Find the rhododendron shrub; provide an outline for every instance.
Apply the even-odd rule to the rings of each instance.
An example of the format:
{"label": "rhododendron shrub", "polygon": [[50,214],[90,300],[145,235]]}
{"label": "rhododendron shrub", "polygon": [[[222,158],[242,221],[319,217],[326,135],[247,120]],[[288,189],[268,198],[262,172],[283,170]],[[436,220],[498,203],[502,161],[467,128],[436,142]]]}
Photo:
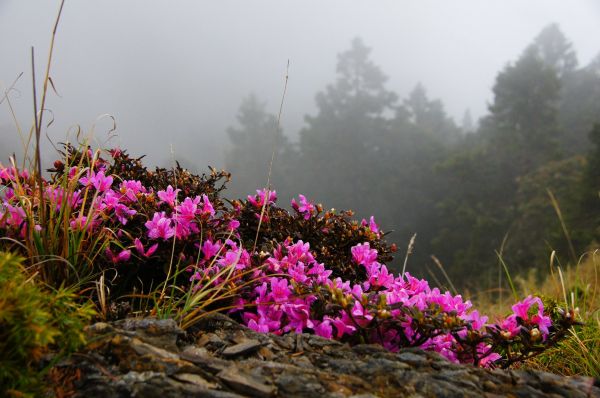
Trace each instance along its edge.
{"label": "rhododendron shrub", "polygon": [[[58,254],[80,270],[86,269],[85,275],[107,274],[106,279],[112,281],[111,292],[116,296],[133,292],[146,292],[165,280],[170,263],[184,268],[196,263],[199,241],[230,232],[232,223],[231,216],[218,194],[224,189],[224,183],[229,177],[228,173],[212,170],[209,175],[194,175],[178,166],[174,170],[159,169],[148,171],[139,159],[131,158],[124,150],[112,150],[104,157],[87,149],[83,151],[66,144],[62,159],[55,162],[48,179],[43,181],[44,201],[37,200],[36,180],[26,171],[16,172],[14,167],[1,167],[0,182],[4,187],[2,194],[2,212],[0,216],[0,231],[6,236],[26,243],[44,240],[44,245],[55,245],[57,251],[44,254]],[[50,220],[62,218],[54,227],[40,220],[45,209],[45,215],[55,215]],[[6,240],[1,243],[18,252],[22,247]],[[67,268],[63,261],[54,268]],[[60,250],[64,246],[77,246],[66,250]],[[184,283],[190,278],[182,276],[180,280]],[[47,258],[34,258],[34,263]],[[172,259],[172,253],[179,254]]]}
{"label": "rhododendron shrub", "polygon": [[[482,366],[508,366],[538,353],[561,338],[575,322],[575,312],[546,307],[541,299],[531,296],[514,305],[512,314],[502,320],[491,320],[474,309],[470,301],[440,290],[409,274],[395,275],[386,267],[396,247],[387,244],[375,219],[353,221],[351,212],[323,211],[322,206],[301,195],[291,201],[292,213],[276,205],[277,193],[263,188],[245,199],[226,202],[220,197],[229,174],[212,170],[210,175],[196,176],[181,168],[148,170],[123,150],[113,149],[104,158],[88,149],[79,150],[66,145],[63,159],[56,162],[41,190],[29,172],[11,167],[0,167],[0,181],[4,188],[1,195],[0,231],[13,240],[2,240],[0,244],[16,251],[23,249],[17,242],[48,241],[50,225],[42,220],[44,214],[56,215],[61,220],[54,237],[56,247],[66,246],[71,257],[65,258],[75,267],[89,267],[107,283],[111,301],[126,300],[131,293],[152,293],[153,287],[170,285],[170,303],[188,303],[180,311],[223,310],[258,332],[281,334],[308,332],[354,344],[377,342],[393,352],[405,347],[417,347],[438,352],[450,360]],[[220,294],[206,308],[196,301],[212,288]],[[189,327],[192,318],[184,313],[177,316]],[[78,257],[71,252],[88,254]]]}
{"label": "rhododendron shrub", "polygon": [[296,241],[302,240],[310,245],[317,260],[326,264],[334,276],[355,282],[365,278],[366,270],[353,264],[350,249],[357,244],[368,242],[375,249],[379,262],[390,262],[396,249],[395,244],[389,245],[384,239],[384,235],[372,218],[368,224],[365,220],[361,223],[352,220],[353,213],[349,211],[324,210],[322,205],[311,202],[303,194],[291,201],[292,213],[274,205],[275,195],[271,192],[271,199],[263,209],[264,200],[260,197],[265,195],[265,190],[259,190],[256,195],[249,195],[246,201],[233,201],[234,213],[240,224],[238,231],[241,241],[253,244],[262,213],[264,221],[260,224],[259,249],[266,252],[272,252],[277,244],[291,238]]}
{"label": "rhododendron shrub", "polygon": [[295,243],[289,240],[277,248],[271,257],[265,260],[261,269],[263,280],[242,298],[253,305],[241,310],[243,320],[248,327],[260,332],[281,333],[310,331],[325,338],[334,338],[354,344],[363,343],[378,343],[394,352],[403,347],[418,347],[436,351],[452,361],[472,363],[481,366],[502,365],[506,366],[540,352],[563,335],[572,323],[567,316],[558,316],[552,321],[539,298],[529,297],[513,306],[513,314],[498,323],[491,323],[459,295],[455,296],[430,287],[426,281],[415,278],[408,274],[396,277],[376,261],[377,253],[366,244],[360,244],[352,248],[354,265],[365,267],[368,277],[361,283],[354,283],[331,277],[332,272],[314,259],[309,245],[301,241]]}

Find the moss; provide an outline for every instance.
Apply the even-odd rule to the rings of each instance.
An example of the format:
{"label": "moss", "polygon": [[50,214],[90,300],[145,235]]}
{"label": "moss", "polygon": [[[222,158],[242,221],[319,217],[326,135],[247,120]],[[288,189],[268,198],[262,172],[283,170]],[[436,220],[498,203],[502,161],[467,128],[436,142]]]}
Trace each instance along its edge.
{"label": "moss", "polygon": [[0,396],[27,396],[36,394],[43,389],[43,378],[45,369],[40,365],[45,354],[52,352],[55,359],[79,348],[85,341],[83,329],[95,314],[90,303],[76,303],[76,295],[72,289],[63,289],[51,290],[36,282],[36,275],[29,275],[22,264],[23,259],[10,253],[0,252]]}

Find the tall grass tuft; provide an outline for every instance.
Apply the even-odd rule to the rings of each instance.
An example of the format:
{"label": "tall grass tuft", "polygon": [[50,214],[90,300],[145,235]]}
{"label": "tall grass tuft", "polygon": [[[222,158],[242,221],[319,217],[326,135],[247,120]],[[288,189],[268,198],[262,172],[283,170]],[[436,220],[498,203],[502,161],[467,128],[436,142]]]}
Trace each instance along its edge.
{"label": "tall grass tuft", "polygon": [[591,250],[580,257],[575,265],[568,265],[563,268],[559,263],[555,252],[551,253],[548,271],[540,277],[540,271],[532,269],[527,275],[511,275],[507,266],[499,256],[509,287],[476,292],[469,295],[478,308],[492,316],[501,317],[510,310],[513,300],[511,295],[524,296],[533,294],[542,297],[546,303],[552,306],[557,303],[562,307],[573,311],[580,325],[572,327],[565,338],[558,344],[520,365],[525,368],[537,369],[567,376],[576,375],[583,375],[600,378],[600,250]]}
{"label": "tall grass tuft", "polygon": [[[93,205],[97,195],[89,187],[79,191],[78,179],[89,169],[84,167],[84,159],[69,159],[69,153],[65,152],[66,165],[62,166],[68,169],[72,167],[77,168],[77,174],[70,176],[66,173],[59,175],[55,174],[53,181],[44,181],[42,189],[33,189],[39,178],[36,170],[31,174],[19,171],[13,158],[11,161],[15,176],[4,188],[9,188],[19,208],[23,210],[24,222],[20,232],[19,241],[23,242],[24,254],[44,282],[54,286],[79,284],[82,280],[89,279],[93,273],[93,263],[104,250],[112,237],[109,230],[93,231],[88,227],[96,210]],[[86,221],[82,228],[72,228],[70,224],[71,220],[80,217]],[[9,250],[15,250],[11,240],[3,240],[2,245]],[[72,204],[79,197],[83,204],[75,213]],[[99,153],[94,153],[89,160],[92,166]],[[9,216],[7,211],[4,216]]]}
{"label": "tall grass tuft", "polygon": [[560,300],[566,300],[569,307],[577,309],[583,325],[579,327],[572,329],[568,337],[557,345],[526,364],[526,366],[564,375],[587,375],[600,379],[600,291],[598,291],[600,271],[600,251],[594,250],[583,255],[575,266],[567,267],[564,272],[552,264],[550,273],[539,289],[543,295]]}

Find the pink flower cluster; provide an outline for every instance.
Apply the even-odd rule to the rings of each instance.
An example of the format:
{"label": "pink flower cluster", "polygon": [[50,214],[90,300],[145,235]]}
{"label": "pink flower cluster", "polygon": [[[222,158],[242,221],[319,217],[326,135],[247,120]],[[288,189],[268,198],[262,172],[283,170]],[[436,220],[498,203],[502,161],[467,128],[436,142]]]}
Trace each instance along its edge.
{"label": "pink flower cluster", "polygon": [[361,224],[361,225],[365,227],[369,227],[369,228],[373,233],[378,234],[380,233],[379,227],[376,223],[373,216],[371,216],[368,222],[364,219],[362,219]]}
{"label": "pink flower cluster", "polygon": [[145,223],[148,233],[149,239],[157,239],[168,240],[174,236],[178,239],[185,239],[192,235],[200,232],[199,223],[202,219],[207,220],[215,216],[215,210],[207,195],[197,196],[193,198],[189,197],[185,197],[181,203],[177,203],[177,195],[181,189],[173,189],[170,184],[165,190],[158,191],[157,194],[161,201],[168,204],[173,210],[170,217],[164,211],[160,212],[155,212],[152,219]]}
{"label": "pink flower cluster", "polygon": [[[387,270],[386,266],[377,262],[377,252],[366,243],[351,248],[354,263],[367,269],[367,278],[364,282],[355,284],[331,276],[332,272],[314,258],[308,243],[287,241],[281,244],[251,273],[243,272],[251,266],[249,253],[230,241],[206,241],[202,245],[202,264],[214,264],[196,272],[192,278],[200,283],[209,274],[213,274],[228,266],[235,266],[234,280],[248,276],[255,283],[237,298],[235,313],[239,312],[244,323],[258,332],[281,334],[293,331],[297,333],[311,331],[319,336],[350,341],[358,335],[370,342],[378,342],[393,352],[410,345],[436,351],[452,361],[473,361],[473,354],[465,355],[465,343],[472,333],[485,334],[488,328],[500,328],[504,334],[515,330],[511,323],[522,324],[526,322],[537,325],[543,339],[548,336],[549,318],[543,314],[543,305],[539,299],[529,297],[513,307],[514,313],[498,325],[487,324],[488,318],[472,308],[471,302],[429,286],[426,281],[415,278],[408,274],[396,277]],[[418,326],[418,317],[436,312],[456,320],[454,327],[444,327],[425,333]],[[478,365],[489,366],[501,357],[489,344],[481,340],[475,347]],[[537,313],[532,316],[527,315],[533,303],[537,305]],[[324,304],[327,309],[326,313],[321,312]]]}
{"label": "pink flower cluster", "polygon": [[252,204],[256,208],[262,208],[267,201],[266,205],[270,205],[274,204],[277,199],[276,191],[267,190],[266,188],[261,190],[256,190],[257,195],[248,195],[247,198],[248,202]]}
{"label": "pink flower cluster", "polygon": [[[377,252],[369,247],[368,243],[358,245],[352,248],[352,255],[357,265],[364,266],[367,270],[368,279],[359,285],[338,278],[332,279],[330,270],[315,260],[307,243],[300,241],[295,243],[289,242],[279,246],[265,262],[259,283],[243,305],[253,309],[244,311],[242,317],[247,326],[257,331],[280,334],[293,331],[298,333],[309,330],[322,337],[342,339],[367,332],[368,341],[380,343],[393,352],[404,346],[411,345],[437,351],[451,360],[458,361],[456,354],[459,344],[452,334],[457,332],[465,336],[469,329],[482,330],[486,325],[487,317],[480,317],[477,311],[470,311],[472,304],[448,293],[441,293],[438,288],[431,289],[426,281],[417,279],[407,274],[403,277],[394,277],[385,266],[377,263]],[[453,314],[470,326],[464,326],[459,330],[442,332],[430,338],[421,335],[408,315],[411,311],[424,312],[434,307],[443,313]],[[331,308],[327,315],[319,314],[312,306],[322,298],[318,291],[332,292],[342,307],[335,309]],[[499,355],[490,351],[488,346],[482,344],[478,349],[481,354],[480,364],[484,365],[497,359]]]}
{"label": "pink flower cluster", "polygon": [[303,215],[304,219],[307,220],[315,214],[316,208],[313,203],[308,201],[304,195],[300,194],[298,203],[295,199],[292,199],[291,204],[292,208],[297,212]]}
{"label": "pink flower cluster", "polygon": [[[443,292],[408,274],[396,276],[378,261],[378,252],[366,242],[355,245],[350,250],[354,266],[364,268],[366,277],[360,282],[352,282],[333,277],[326,264],[319,263],[311,251],[309,243],[288,239],[278,244],[272,252],[248,252],[239,241],[240,236],[237,232],[239,208],[231,209],[235,217],[219,218],[207,194],[181,197],[181,189],[170,186],[156,192],[135,180],[118,181],[106,173],[105,165],[101,164],[95,170],[71,168],[67,176],[80,185],[69,193],[60,186],[48,184],[44,191],[51,208],[59,211],[68,205],[70,211],[69,225],[72,230],[94,232],[106,226],[116,231],[119,238],[125,226],[136,216],[143,235],[129,236],[124,243],[113,242],[103,252],[109,264],[128,263],[136,252],[138,261],[145,261],[156,254],[162,242],[173,239],[189,243],[198,249],[198,256],[187,256],[182,253],[179,259],[189,272],[192,292],[208,283],[241,286],[232,311],[249,327],[257,331],[279,334],[310,331],[320,336],[348,341],[377,342],[393,352],[410,345],[436,351],[453,361],[472,361],[485,367],[500,358],[491,345],[491,332],[510,342],[525,334],[544,342],[551,332],[552,322],[546,314],[541,299],[530,296],[513,306],[513,314],[493,325],[459,295]],[[27,219],[25,210],[13,191],[15,178],[23,179],[23,186],[29,177],[25,171],[19,174],[14,169],[0,167],[0,182],[4,187],[0,195],[0,228],[25,236]],[[258,190],[256,195],[246,197],[258,217],[265,205],[273,205],[277,198],[275,191]],[[303,195],[291,203],[299,218],[309,220],[319,214],[314,204]],[[230,235],[220,239],[214,234],[201,235],[203,226],[222,226]],[[372,217],[368,221],[363,220],[361,225],[380,237],[380,228]],[[146,217],[141,219],[142,203],[154,203]],[[476,341],[467,353],[465,343]],[[269,221],[266,213],[263,222]]]}
{"label": "pink flower cluster", "polygon": [[[70,182],[79,183],[77,189],[68,191],[62,186],[45,182],[44,196],[51,208],[58,213],[66,204],[69,208],[70,219],[68,223],[72,231],[86,231],[91,234],[103,227],[115,222],[118,226],[124,226],[137,214],[140,200],[156,194],[160,203],[167,203],[173,210],[168,214],[164,211],[156,211],[150,220],[145,222],[146,236],[149,240],[167,240],[175,236],[179,239],[184,239],[199,232],[199,222],[215,217],[215,210],[207,195],[184,198],[181,203],[177,203],[177,194],[181,191],[170,186],[165,190],[160,190],[155,194],[152,188],[144,187],[140,181],[127,180],[117,183],[113,176],[106,175],[106,167],[102,162],[94,169],[85,169],[80,171],[77,167],[71,167],[67,175]],[[0,209],[0,227],[16,232],[20,238],[24,238],[27,231],[27,219],[25,210],[14,193],[12,186],[19,179],[19,184],[27,193],[34,194],[28,184],[29,174],[25,171],[19,174],[14,169],[0,166],[0,176],[2,205]],[[115,254],[109,249],[104,252],[108,260],[114,263],[128,261],[130,252],[128,249]],[[157,249],[157,243],[146,250],[140,239],[136,238],[132,245],[142,257],[150,257]],[[235,220],[230,220],[229,229],[235,229],[240,224]],[[84,197],[88,198],[88,204],[83,205]],[[79,177],[83,171],[84,177]],[[42,227],[36,226],[38,230]]]}
{"label": "pink flower cluster", "polygon": [[550,317],[544,315],[544,306],[540,298],[529,295],[528,297],[512,306],[513,313],[504,320],[501,324],[504,335],[508,338],[513,338],[523,331],[528,330],[535,335],[534,337],[540,336],[544,341],[549,333],[549,327],[553,326]]}

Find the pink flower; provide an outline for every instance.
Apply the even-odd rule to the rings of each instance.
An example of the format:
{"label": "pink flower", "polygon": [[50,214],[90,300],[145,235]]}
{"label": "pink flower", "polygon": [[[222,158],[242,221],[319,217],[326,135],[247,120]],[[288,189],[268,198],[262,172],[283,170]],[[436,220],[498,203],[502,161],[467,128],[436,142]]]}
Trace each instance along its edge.
{"label": "pink flower", "polygon": [[288,258],[290,262],[302,261],[306,263],[314,262],[314,258],[310,252],[310,243],[305,243],[301,240],[300,240],[294,244],[287,246]]}
{"label": "pink flower", "polygon": [[543,304],[540,298],[529,295],[522,301],[515,304],[511,307],[515,315],[519,317],[524,320],[529,320],[529,311],[533,304],[538,304],[538,313],[540,316],[543,315],[543,308],[544,310]]}
{"label": "pink flower", "polygon": [[134,242],[134,244],[138,253],[142,256],[146,258],[150,257],[154,254],[158,247],[158,242],[153,245],[147,250],[145,250],[143,245],[141,241],[137,238],[136,238]]}
{"label": "pink flower", "polygon": [[305,266],[301,261],[297,263],[289,266],[288,271],[289,274],[293,280],[299,283],[306,283],[309,279],[310,278],[306,275]]}
{"label": "pink flower", "polygon": [[368,223],[367,222],[365,219],[362,219],[361,224],[361,226],[365,227],[368,226],[370,230],[376,234],[380,233],[379,232],[379,226],[375,223],[374,216],[371,216]]}
{"label": "pink flower", "polygon": [[359,244],[351,248],[351,252],[354,260],[356,263],[361,264],[367,266],[372,264],[377,258],[377,251],[374,249],[370,249],[370,244],[368,242],[361,244]]}
{"label": "pink flower", "polygon": [[[7,182],[13,180],[15,180],[19,175],[18,170],[14,167],[5,167],[0,164],[0,180],[3,180]],[[20,177],[25,180],[29,179],[29,174],[28,170],[24,169],[20,173]]]}
{"label": "pink flower", "polygon": [[[70,168],[68,174],[68,179],[71,180],[76,176],[79,170],[78,167],[74,166]],[[83,182],[81,183],[85,185]]]}
{"label": "pink flower", "polygon": [[137,194],[146,192],[146,189],[143,187],[141,182],[136,180],[126,180],[121,183],[120,188],[120,192],[126,196],[129,201],[133,202],[137,201]]}
{"label": "pink flower", "polygon": [[307,220],[317,211],[313,203],[308,201],[304,195],[299,194],[299,205],[294,198],[292,199],[291,204],[295,211],[303,215],[304,219]]}
{"label": "pink flower", "polygon": [[508,332],[508,337],[512,338],[519,334],[521,327],[518,323],[515,315],[514,314],[504,319],[500,325],[500,326],[503,331]]}
{"label": "pink flower", "polygon": [[532,316],[531,322],[537,325],[542,334],[544,341],[549,334],[549,327],[552,326],[552,322],[549,316],[539,315],[540,314],[536,314]]}
{"label": "pink flower", "polygon": [[333,337],[333,329],[330,321],[326,319],[324,321],[320,322],[316,320],[313,320],[315,334],[318,336],[323,337],[328,339],[332,339]]}
{"label": "pink flower", "polygon": [[352,319],[348,316],[346,312],[343,312],[341,317],[330,318],[331,324],[332,322],[337,331],[336,336],[337,339],[341,339],[345,334],[351,335],[356,332],[356,328],[353,323]]}
{"label": "pink flower", "polygon": [[370,285],[377,287],[390,288],[394,281],[394,275],[389,273],[386,266],[382,265],[377,271],[370,274],[368,280]]}
{"label": "pink flower", "polygon": [[6,221],[6,224],[14,227],[18,228],[22,225],[26,218],[26,214],[25,211],[22,207],[12,206],[6,203],[5,206],[9,216]]}
{"label": "pink flower", "polygon": [[198,205],[200,202],[200,196],[193,199],[186,197],[183,202],[176,207],[178,221],[183,220],[190,222],[194,219],[198,210]]}
{"label": "pink flower", "polygon": [[216,255],[219,251],[221,247],[221,245],[220,241],[215,242],[214,244],[211,240],[207,240],[203,242],[201,251],[202,251],[203,256],[204,260],[207,260],[211,258]]}
{"label": "pink flower", "polygon": [[0,180],[6,182],[11,181],[14,177],[14,170],[11,168],[5,167],[0,164]]}
{"label": "pink flower", "polygon": [[261,333],[265,333],[274,332],[281,328],[280,321],[262,316],[258,316],[255,314],[248,312],[243,314],[244,320],[249,328]]}
{"label": "pink flower", "polygon": [[79,182],[83,184],[84,186],[88,186],[93,185],[95,189],[99,192],[103,192],[111,188],[113,181],[113,177],[109,176],[105,176],[105,172],[102,170],[96,173],[94,172],[88,172],[88,177],[84,177],[80,178]]}
{"label": "pink flower", "polygon": [[315,280],[317,284],[326,284],[329,278],[332,273],[332,270],[326,270],[324,264],[315,262],[314,263],[313,267],[309,270],[308,275],[312,276],[317,278]]}
{"label": "pink flower", "polygon": [[135,210],[131,209],[126,206],[122,204],[117,204],[115,207],[115,215],[120,222],[124,225],[126,225],[129,217],[130,217],[136,214],[138,212]]}
{"label": "pink flower", "polygon": [[[494,362],[502,358],[501,355],[495,352],[490,352],[490,346],[482,344],[479,344],[477,348],[480,355],[484,355],[482,356],[479,362],[479,366],[486,368],[492,367]],[[489,352],[486,356],[485,354]]]}
{"label": "pink flower", "polygon": [[530,308],[533,303],[532,296],[528,296],[527,298],[522,301],[517,303],[512,306],[513,313],[524,320],[527,320],[529,316],[528,312]]}
{"label": "pink flower", "polygon": [[160,212],[162,213],[155,212],[152,220],[145,223],[146,228],[149,229],[148,236],[153,239],[157,239],[161,238],[165,240],[169,239],[175,235],[175,230],[172,226],[172,220],[166,217],[165,212]]}
{"label": "pink flower", "polygon": [[273,300],[277,303],[282,303],[288,300],[288,298],[291,294],[290,290],[288,286],[288,280],[284,278],[280,278],[272,277],[270,279],[271,295]]}
{"label": "pink flower", "polygon": [[454,351],[453,352],[453,348],[455,341],[451,334],[443,334],[435,337],[429,340],[421,346],[421,348],[430,350],[432,349],[445,357],[449,360],[453,362],[459,362]]}
{"label": "pink flower", "polygon": [[486,316],[481,316],[477,310],[475,310],[467,314],[465,314],[460,317],[465,321],[470,323],[473,330],[479,330],[483,328],[487,323],[488,317]]}
{"label": "pink flower", "polygon": [[229,221],[228,225],[228,229],[232,231],[236,230],[239,228],[240,224],[241,223],[237,220],[233,219]]}
{"label": "pink flower", "polygon": [[175,225],[176,237],[179,239],[183,239],[189,237],[191,234],[200,232],[195,222],[183,219],[177,215],[174,217]]}
{"label": "pink flower", "polygon": [[443,294],[440,293],[439,289],[435,288],[431,290],[429,301],[439,305],[443,311],[448,312],[455,311],[459,315],[464,314],[472,305],[470,301],[464,302],[460,295],[453,296],[450,292],[446,292]]}
{"label": "pink flower", "polygon": [[129,250],[123,250],[117,254],[116,255],[107,247],[105,251],[105,253],[108,259],[114,264],[116,264],[120,262],[124,262],[128,261],[131,255],[131,251]]}
{"label": "pink flower", "polygon": [[178,193],[182,190],[178,189],[174,189],[171,185],[169,185],[166,190],[161,190],[157,192],[158,198],[159,196],[160,201],[159,203],[163,202],[168,204],[169,206],[173,207],[177,198]]}
{"label": "pink flower", "polygon": [[253,196],[249,195],[247,197],[248,201],[256,208],[262,208],[265,202],[265,198],[266,198],[268,193],[267,205],[274,204],[277,199],[276,191],[271,191],[267,189],[263,189],[261,190],[256,190],[257,195]]}
{"label": "pink flower", "polygon": [[[534,297],[530,295],[520,302],[519,302],[512,306],[513,314],[512,316],[521,318],[524,322],[529,322],[536,325],[542,333],[544,339],[549,335],[549,328],[552,324],[551,319],[547,316],[544,315],[544,308],[542,300],[538,297]],[[534,313],[530,319],[529,313],[533,305],[537,305],[537,313]]]}
{"label": "pink flower", "polygon": [[254,320],[256,319],[250,319],[247,325],[250,329],[257,331],[255,332],[264,333],[268,333],[269,331],[269,325],[264,322],[264,321],[259,324]]}
{"label": "pink flower", "polygon": [[12,188],[6,187],[5,187],[3,191],[4,195],[6,201],[11,201],[15,196],[14,190]]}
{"label": "pink flower", "polygon": [[352,316],[357,324],[361,327],[367,327],[373,319],[373,317],[365,307],[361,304],[359,300],[356,300],[351,311]]}
{"label": "pink flower", "polygon": [[207,195],[203,193],[202,198],[202,204],[203,202],[202,211],[202,215],[208,215],[213,216],[215,215],[215,211]]}
{"label": "pink flower", "polygon": [[101,192],[105,191],[111,187],[113,181],[113,177],[109,176],[105,176],[104,171],[99,171],[95,176],[91,178],[91,181],[97,191]]}
{"label": "pink flower", "polygon": [[[361,332],[368,342],[378,342],[391,351],[396,351],[404,345],[418,345],[424,349],[434,350],[452,361],[472,361],[471,351],[458,355],[469,330],[498,330],[504,338],[514,336],[534,326],[546,337],[551,326],[550,317],[544,316],[541,300],[530,297],[514,306],[514,314],[504,320],[501,325],[487,325],[488,318],[480,315],[478,311],[467,312],[471,307],[470,301],[435,288],[431,289],[427,281],[414,278],[407,273],[402,277],[395,278],[385,266],[377,262],[377,251],[370,248],[369,243],[359,244],[351,249],[353,260],[367,269],[367,282],[352,284],[339,278],[330,279],[331,271],[316,261],[310,250],[310,245],[301,241],[293,243],[290,237],[275,247],[271,254],[253,274],[257,279],[248,296],[238,298],[235,310],[239,311],[251,304],[255,309],[241,314],[245,324],[256,331],[280,334],[290,331],[298,333],[311,329],[319,336],[338,339]],[[451,332],[442,330],[432,338],[415,323],[419,312],[426,317],[431,308],[457,317],[467,323],[466,327]],[[238,244],[228,240],[224,245],[229,249],[217,261],[220,267],[235,265],[236,271],[250,265],[250,255],[244,250],[240,258]],[[500,358],[487,344],[475,342],[480,366],[490,366]],[[321,302],[317,308],[311,307],[317,299],[317,292],[323,287],[335,297],[342,306],[326,306],[324,313]],[[205,259],[216,256],[219,245],[206,240],[202,248]],[[530,315],[533,305],[537,305],[537,313]],[[319,314],[327,313],[319,320]]]}
{"label": "pink flower", "polygon": [[293,302],[284,304],[282,309],[288,318],[288,324],[284,328],[285,332],[292,330],[296,333],[302,333],[303,329],[308,327],[311,328],[315,326],[309,318],[310,314],[310,297],[306,299],[294,299]]}
{"label": "pink flower", "polygon": [[217,263],[224,267],[226,267],[237,266],[241,256],[241,253],[238,251],[228,250],[222,258],[217,261]]}
{"label": "pink flower", "polygon": [[102,211],[106,211],[114,209],[120,202],[120,196],[116,192],[109,188],[103,195],[99,197],[97,201],[98,209]]}
{"label": "pink flower", "polygon": [[400,276],[397,281],[401,282],[406,278],[406,282],[405,288],[411,292],[411,293],[416,294],[423,292],[429,292],[430,290],[428,283],[422,279],[418,279],[412,276],[407,272],[404,275],[404,279]]}

